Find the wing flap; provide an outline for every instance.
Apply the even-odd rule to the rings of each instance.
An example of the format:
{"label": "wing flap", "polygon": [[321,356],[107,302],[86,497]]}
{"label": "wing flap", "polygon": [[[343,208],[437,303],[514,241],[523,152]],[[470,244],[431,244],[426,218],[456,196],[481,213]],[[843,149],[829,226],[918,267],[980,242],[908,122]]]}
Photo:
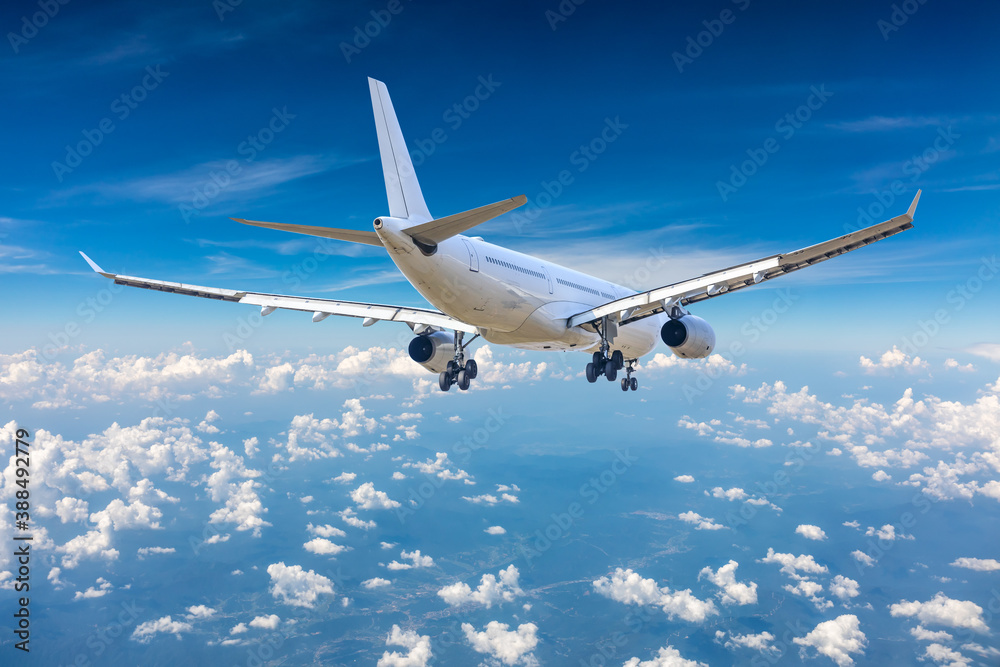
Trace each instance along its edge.
{"label": "wing flap", "polygon": [[625,324],[663,311],[674,304],[683,306],[734,291],[805,268],[863,247],[910,229],[921,192],[918,191],[906,214],[895,217],[889,220],[833,239],[782,255],[776,255],[708,274],[695,278],[609,302],[573,316],[567,320],[567,327],[577,326],[607,317]]}

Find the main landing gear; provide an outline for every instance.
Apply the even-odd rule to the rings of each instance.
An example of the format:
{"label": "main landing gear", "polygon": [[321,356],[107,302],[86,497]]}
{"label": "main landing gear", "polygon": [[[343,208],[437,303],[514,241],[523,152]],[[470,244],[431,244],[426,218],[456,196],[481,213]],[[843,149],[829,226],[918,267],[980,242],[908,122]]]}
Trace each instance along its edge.
{"label": "main landing gear", "polygon": [[614,382],[618,376],[618,372],[624,368],[627,376],[621,379],[621,386],[623,391],[636,391],[638,386],[637,379],[631,376],[635,371],[634,366],[635,360],[630,360],[626,362],[620,350],[615,350],[608,356],[609,343],[602,341],[601,351],[594,352],[592,362],[587,364],[586,375],[588,382],[593,383],[602,375],[610,382]]}
{"label": "main landing gear", "polygon": [[455,331],[455,352],[454,359],[448,362],[446,370],[439,373],[439,386],[441,390],[447,392],[453,384],[457,384],[460,390],[464,391],[469,389],[472,380],[478,376],[478,368],[475,359],[466,360],[464,350],[479,334],[474,335],[467,343],[463,343],[464,332]]}

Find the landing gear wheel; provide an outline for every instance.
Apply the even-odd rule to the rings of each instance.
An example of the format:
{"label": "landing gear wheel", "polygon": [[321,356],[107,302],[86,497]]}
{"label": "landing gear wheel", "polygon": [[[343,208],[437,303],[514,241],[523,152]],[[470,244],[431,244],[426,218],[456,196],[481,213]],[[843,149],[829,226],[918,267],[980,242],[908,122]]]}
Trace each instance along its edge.
{"label": "landing gear wheel", "polygon": [[632,391],[637,391],[638,384],[637,379],[638,378],[632,377],[630,380],[630,386]]}
{"label": "landing gear wheel", "polygon": [[604,357],[602,352],[598,351],[593,353],[592,360],[595,367],[599,368],[604,361]]}
{"label": "landing gear wheel", "polygon": [[446,369],[449,374],[453,374],[457,372],[458,368],[458,364],[453,360],[447,361]]}
{"label": "landing gear wheel", "polygon": [[445,392],[449,391],[450,387],[452,383],[450,374],[448,371],[444,371],[439,374],[439,386],[441,390]]}
{"label": "landing gear wheel", "polygon": [[586,367],[586,377],[589,383],[592,383],[596,382],[598,374],[594,363],[588,363]]}
{"label": "landing gear wheel", "polygon": [[619,350],[615,350],[611,356],[611,362],[613,366],[616,370],[620,370],[624,368],[624,360],[623,353]]}
{"label": "landing gear wheel", "polygon": [[463,370],[459,372],[457,378],[457,384],[460,390],[465,391],[469,389],[471,383],[471,379],[467,373]]}
{"label": "landing gear wheel", "polygon": [[467,377],[471,380],[476,378],[478,374],[478,369],[477,364],[475,360],[470,359],[466,362],[465,367],[465,373]]}
{"label": "landing gear wheel", "polygon": [[627,392],[629,388],[630,384],[628,378],[622,378],[621,383],[621,388],[623,392]]}
{"label": "landing gear wheel", "polygon": [[604,373],[608,380],[612,382],[616,380],[617,376],[617,369],[612,363],[608,362],[605,366]]}

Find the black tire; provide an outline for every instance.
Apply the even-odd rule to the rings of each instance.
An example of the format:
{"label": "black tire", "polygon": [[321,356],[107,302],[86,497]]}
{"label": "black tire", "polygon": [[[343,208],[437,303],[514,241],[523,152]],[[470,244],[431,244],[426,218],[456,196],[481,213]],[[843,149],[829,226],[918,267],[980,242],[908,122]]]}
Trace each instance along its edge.
{"label": "black tire", "polygon": [[611,363],[609,362],[605,364],[604,373],[609,382],[614,382],[617,378],[617,368]]}
{"label": "black tire", "polygon": [[596,382],[597,378],[597,373],[595,365],[592,363],[588,363],[586,367],[586,377],[588,382],[592,383]]}
{"label": "black tire", "polygon": [[632,392],[633,391],[637,391],[638,384],[637,380],[634,376],[631,380],[630,384]]}
{"label": "black tire", "polygon": [[604,360],[603,354],[599,351],[593,353],[592,360],[594,364],[595,368],[600,368],[600,367]]}
{"label": "black tire", "polygon": [[616,350],[611,354],[611,359],[612,363],[616,370],[620,370],[624,368],[624,359],[623,354],[620,350]]}
{"label": "black tire", "polygon": [[471,383],[471,379],[464,370],[459,372],[457,378],[457,384],[460,390],[465,391],[469,389]]}
{"label": "black tire", "polygon": [[465,368],[465,372],[467,376],[471,379],[475,379],[478,374],[478,367],[476,361],[471,359],[466,362]]}
{"label": "black tire", "polygon": [[441,390],[446,392],[449,391],[451,384],[451,379],[450,375],[448,371],[444,371],[439,374],[439,386]]}
{"label": "black tire", "polygon": [[446,369],[448,373],[453,373],[457,372],[458,368],[457,363],[453,360],[447,361]]}
{"label": "black tire", "polygon": [[622,378],[621,383],[621,387],[623,392],[627,392],[629,388],[629,382],[627,378]]}

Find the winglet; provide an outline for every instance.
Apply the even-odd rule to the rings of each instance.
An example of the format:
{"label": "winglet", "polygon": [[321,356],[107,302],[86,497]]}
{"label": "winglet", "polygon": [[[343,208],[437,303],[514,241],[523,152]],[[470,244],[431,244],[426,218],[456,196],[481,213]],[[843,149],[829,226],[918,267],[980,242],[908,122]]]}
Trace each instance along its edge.
{"label": "winglet", "polygon": [[911,221],[913,220],[918,203],[921,194],[921,190],[918,189],[915,196],[908,209],[907,214]]}
{"label": "winglet", "polygon": [[79,251],[79,253],[86,261],[95,272],[100,274],[105,277],[110,278],[114,278],[114,274],[108,273],[106,272],[82,251]]}

